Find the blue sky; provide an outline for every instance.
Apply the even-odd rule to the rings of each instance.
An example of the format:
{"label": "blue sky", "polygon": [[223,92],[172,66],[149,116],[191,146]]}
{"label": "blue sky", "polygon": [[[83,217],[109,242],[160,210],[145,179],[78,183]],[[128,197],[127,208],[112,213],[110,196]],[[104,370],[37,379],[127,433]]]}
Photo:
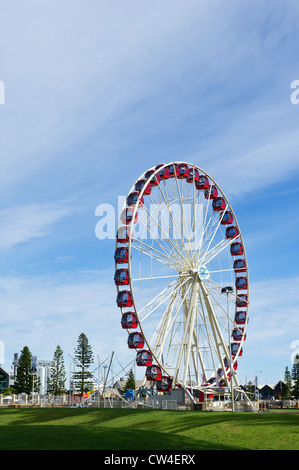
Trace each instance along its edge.
{"label": "blue sky", "polygon": [[9,371],[13,353],[28,345],[32,353],[42,359],[51,359],[58,343],[64,351],[67,364],[67,353],[73,353],[79,334],[83,331],[88,337],[95,355],[104,360],[113,351],[123,366],[136,357],[128,350],[115,301],[113,240],[97,240],[95,211],[98,204],[109,203],[116,208],[118,196],[127,194],[134,181],[147,169],[161,162],[180,160],[193,162],[212,176],[230,199],[242,231],[248,256],[251,291],[250,317],[243,357],[239,361],[239,381],[252,380],[258,370],[260,383],[274,383],[283,377],[285,366],[292,367],[291,355],[299,338],[299,301],[298,244],[299,106],[291,103],[291,81],[299,79],[298,44],[299,5],[291,0],[272,1],[254,0],[234,1],[166,0],[149,2],[133,0],[109,2],[99,0],[19,1],[2,4],[0,22],[0,79],[5,85],[5,104],[0,105],[0,228],[0,339],[5,345],[5,368]]}

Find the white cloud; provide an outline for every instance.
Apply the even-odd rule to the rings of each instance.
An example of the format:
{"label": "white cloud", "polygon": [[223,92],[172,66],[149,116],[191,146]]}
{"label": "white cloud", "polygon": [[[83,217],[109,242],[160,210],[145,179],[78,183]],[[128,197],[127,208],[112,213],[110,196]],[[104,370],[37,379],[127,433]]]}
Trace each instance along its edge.
{"label": "white cloud", "polygon": [[[98,354],[102,360],[114,352],[123,366],[134,360],[135,354],[127,348],[127,333],[121,329],[120,320],[121,314],[116,305],[116,291],[113,281],[112,271],[79,272],[70,274],[62,273],[36,277],[0,277],[0,308],[2,313],[1,330],[1,339],[5,345],[7,369],[14,352],[18,352],[27,344],[32,353],[42,359],[51,359],[55,349],[58,344],[63,348],[66,358],[68,353],[73,354],[79,334],[84,331],[92,345],[95,358]],[[250,376],[270,362],[272,366],[268,366],[268,378],[273,377],[272,381],[283,372],[286,365],[290,365],[290,357],[293,352],[292,345],[294,341],[299,340],[298,331],[299,278],[251,282],[249,318],[246,340],[243,347],[244,353],[239,361],[239,370],[242,377],[246,373]]]}
{"label": "white cloud", "polygon": [[39,204],[33,203],[29,205],[19,206],[14,206],[0,210],[0,250],[9,249],[21,243],[30,242],[36,238],[48,236],[51,232],[52,227],[62,219],[68,216],[74,211],[74,207],[62,201],[59,202]]}
{"label": "white cloud", "polygon": [[[1,159],[0,192],[3,199],[0,214],[0,248],[2,252],[46,236],[49,247],[53,241],[53,228],[74,212],[70,201],[41,202],[71,195],[78,201],[83,193],[98,199],[89,211],[92,218],[96,204],[108,202],[103,186],[116,196],[125,192],[142,171],[158,163],[157,159],[186,160],[196,163],[213,177],[230,199],[260,191],[275,183],[284,184],[299,171],[298,146],[298,108],[290,103],[290,83],[296,78],[295,48],[297,43],[298,7],[292,6],[286,11],[283,1],[270,6],[267,2],[209,2],[194,0],[154,2],[129,1],[116,3],[92,0],[87,5],[75,0],[62,2],[18,2],[18,13],[14,5],[8,3],[1,13],[0,39],[4,46],[1,55],[1,79],[5,82],[6,102],[1,108]],[[16,353],[26,342],[38,356],[51,355],[58,342],[67,351],[72,350],[78,334],[83,330],[91,337],[97,351],[106,355],[116,348],[127,354],[124,332],[120,329],[112,276],[96,273],[88,278],[81,272],[75,280],[58,272],[56,280],[49,275],[42,277],[1,277],[0,307],[4,315],[1,332],[5,336],[6,349]],[[252,292],[247,348],[252,358],[288,356],[288,344],[296,338],[297,279],[252,283]],[[273,230],[269,235],[268,218],[258,225],[259,241],[277,240],[279,233]],[[20,267],[14,262],[14,269],[20,273]],[[77,255],[71,251],[66,256]]]}
{"label": "white cloud", "polygon": [[14,352],[19,352],[26,344],[33,355],[37,355],[39,359],[52,359],[55,348],[58,344],[62,347],[66,360],[69,354],[73,354],[79,334],[83,332],[87,335],[95,356],[99,355],[102,360],[115,350],[123,365],[134,358],[129,352],[126,342],[127,336],[120,323],[120,312],[116,305],[116,291],[113,281],[113,273],[99,272],[58,273],[51,275],[36,277],[0,277],[0,309],[2,313],[0,340],[5,343],[5,365],[8,370]]}
{"label": "white cloud", "polygon": [[245,343],[249,353],[255,356],[282,357],[287,361],[291,353],[291,343],[299,338],[299,319],[298,315],[299,295],[299,277],[293,278],[282,278],[250,283],[250,299],[248,333],[248,341]]}

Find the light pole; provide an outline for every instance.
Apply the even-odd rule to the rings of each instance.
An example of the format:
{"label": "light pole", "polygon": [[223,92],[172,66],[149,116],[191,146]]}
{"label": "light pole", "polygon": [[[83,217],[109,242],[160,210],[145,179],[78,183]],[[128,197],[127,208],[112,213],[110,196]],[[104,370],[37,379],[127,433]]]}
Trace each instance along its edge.
{"label": "light pole", "polygon": [[255,374],[254,382],[255,386],[255,400],[256,398],[256,394],[258,399],[258,400],[257,400],[259,404],[259,391],[257,393],[258,383],[258,376],[256,374],[264,372],[260,370],[261,371],[256,371]]}
{"label": "light pole", "polygon": [[231,344],[230,323],[229,310],[229,306],[228,295],[233,292],[233,287],[229,286],[228,286],[221,288],[221,293],[225,293],[227,297],[227,306],[228,324],[228,328],[229,348],[229,353],[230,375],[231,395],[232,410],[234,413],[234,402],[233,381],[232,363]]}

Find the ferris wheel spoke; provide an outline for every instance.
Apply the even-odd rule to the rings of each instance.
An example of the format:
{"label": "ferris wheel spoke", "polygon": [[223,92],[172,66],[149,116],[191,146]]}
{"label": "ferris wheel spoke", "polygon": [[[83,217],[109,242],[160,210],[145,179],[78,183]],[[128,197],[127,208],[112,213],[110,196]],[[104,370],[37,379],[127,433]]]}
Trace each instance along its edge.
{"label": "ferris wheel spoke", "polygon": [[[145,249],[148,251],[143,250],[143,253],[171,267],[175,267],[174,266],[176,262],[180,266],[180,270],[185,268],[184,264],[175,257],[173,253],[173,249],[164,243],[163,244],[163,240],[159,240],[155,239],[155,236],[149,228],[144,223],[140,218],[141,223],[146,229],[152,238],[162,251],[158,250],[142,241],[138,238],[133,238],[131,246],[142,251],[135,243],[139,243]],[[154,256],[153,253],[160,255],[160,257]],[[162,260],[164,256],[164,262]]]}
{"label": "ferris wheel spoke", "polygon": [[211,249],[203,254],[203,255],[200,261],[201,264],[205,263],[206,264],[208,263],[214,258],[218,255],[234,241],[234,240],[239,237],[236,237],[232,239],[224,239],[221,241]]}
{"label": "ferris wheel spoke", "polygon": [[241,331],[235,324],[234,319],[230,317],[229,312],[223,308],[223,307],[219,302],[213,293],[214,290],[219,296],[224,297],[216,290],[210,287],[208,289],[207,285],[206,288],[209,293],[213,298],[214,300],[225,315],[225,317],[229,325],[227,327],[223,324],[221,320],[218,315],[218,321],[222,326],[224,330],[226,330],[227,335],[234,327],[236,330]]}
{"label": "ferris wheel spoke", "polygon": [[[165,238],[162,237],[160,241],[162,242],[164,246],[169,244],[170,245],[170,249],[174,250],[173,255],[174,256],[178,259],[182,258],[180,249],[173,241],[169,236],[169,232],[168,234],[163,226],[156,220],[146,207],[145,208],[146,212],[150,215],[151,219],[150,220],[155,223],[154,224],[157,229],[160,229],[160,233],[164,235]],[[159,219],[159,213],[158,213],[154,203],[152,203],[153,206],[158,217]],[[158,244],[162,247],[160,243]],[[168,251],[169,253],[169,249],[168,247]]]}
{"label": "ferris wheel spoke", "polygon": [[[199,316],[201,319],[203,324],[202,328],[202,332],[203,338],[201,347],[205,353],[209,352],[210,367],[208,368],[205,364],[202,357],[201,351],[200,350],[199,358],[204,377],[206,382],[210,374],[207,372],[211,371],[211,367],[214,372],[216,371],[215,356],[217,357],[217,361],[219,361],[218,356],[219,352],[214,342],[214,338],[215,334],[207,317],[204,313],[207,309],[207,306],[204,307],[203,301],[200,294],[199,297],[199,301],[198,308]],[[210,333],[212,329],[212,334]]]}
{"label": "ferris wheel spoke", "polygon": [[[171,246],[174,251],[175,249],[174,253],[173,253],[177,260],[179,259],[184,260],[185,265],[187,260],[186,256],[183,256],[183,253],[187,254],[186,253],[184,242],[182,238],[181,239],[181,246],[177,241],[176,243],[175,238],[170,236],[169,227],[169,219],[166,221],[168,224],[166,229],[163,227],[152,217],[152,219],[163,234],[165,237],[165,241]],[[153,200],[151,195],[150,197],[151,201],[159,221],[159,213],[157,210],[156,205]],[[171,217],[173,222],[173,217],[168,204],[166,204],[164,208],[164,211],[166,207],[168,209],[167,210]],[[161,189],[159,184],[159,186],[160,190],[162,195],[162,193]],[[181,235],[179,230],[177,234]],[[161,205],[160,203],[157,205]]]}
{"label": "ferris wheel spoke", "polygon": [[[202,343],[201,348],[203,348],[203,345],[206,345],[205,348],[208,348],[211,361],[214,369],[215,369],[214,355],[215,351],[214,344],[211,338],[210,330],[209,325],[207,321],[207,316],[203,313],[207,310],[204,307],[202,297],[203,296],[199,295],[199,303],[198,308],[199,316],[201,320],[203,325],[202,329],[202,333],[204,340]],[[205,383],[208,379],[207,369],[204,362],[202,354],[200,349],[199,358],[204,378]]]}
{"label": "ferris wheel spoke", "polygon": [[230,297],[228,297],[220,292],[223,286],[216,282],[211,280],[212,279],[205,279],[205,283],[206,288],[208,288],[208,286],[206,284],[207,283],[214,285],[212,286],[214,287],[210,286],[209,289],[213,289],[218,295],[224,299],[227,299],[229,302],[234,303],[235,303],[237,296],[233,291],[231,292],[230,293]]}
{"label": "ferris wheel spoke", "polygon": [[[157,328],[157,337],[154,344],[153,349],[154,353],[157,354],[158,361],[160,361],[164,350],[165,346],[166,339],[169,333],[172,329],[180,310],[186,296],[191,286],[191,285],[187,286],[187,289],[179,305],[180,290],[183,286],[185,282],[181,284],[177,290],[173,292],[170,302],[166,309],[164,314]],[[178,308],[177,307],[176,312],[172,317],[172,314],[176,304],[179,304]],[[186,279],[186,283],[187,281],[190,279]]]}
{"label": "ferris wheel spoke", "polygon": [[[168,330],[165,331],[164,338],[165,340],[166,335],[173,329],[181,310],[183,305],[186,300],[186,298],[188,295],[192,285],[191,284],[190,279],[192,278],[187,278],[186,281],[188,281],[180,286],[182,290],[180,294],[178,291],[178,295],[176,297],[176,302],[178,306],[175,313],[168,326]],[[170,339],[169,346],[171,346],[172,339],[171,341]],[[183,285],[186,284],[185,286]],[[180,301],[179,299],[180,296]]]}
{"label": "ferris wheel spoke", "polygon": [[192,183],[193,191],[193,210],[194,208],[193,216],[193,220],[191,228],[191,233],[193,230],[194,236],[194,242],[193,259],[193,263],[197,262],[198,256],[198,250],[197,246],[198,240],[197,227],[200,227],[200,216],[198,221],[197,213],[198,201],[200,197],[200,193],[198,190],[196,195],[195,181],[193,178],[193,185]]}
{"label": "ferris wheel spoke", "polygon": [[133,281],[139,282],[137,281],[152,280],[163,279],[176,278],[178,277],[177,274],[175,275],[171,275],[157,276],[143,277],[131,279],[132,282]]}
{"label": "ferris wheel spoke", "polygon": [[[206,284],[205,287],[208,292],[214,300],[222,312],[225,316],[225,320],[226,319],[231,322],[231,319],[230,319],[227,311],[219,302],[213,293],[213,291],[216,292],[217,295],[218,293],[219,292],[214,289],[209,287],[209,289]],[[218,321],[227,331],[228,333],[228,329],[223,325],[218,315],[217,319]]]}
{"label": "ferris wheel spoke", "polygon": [[[177,295],[176,302],[177,306],[176,311],[171,319],[168,324],[166,329],[162,332],[162,337],[161,344],[156,340],[156,347],[160,347],[161,354],[166,349],[165,353],[166,353],[166,364],[167,364],[172,350],[176,348],[175,339],[177,330],[179,325],[178,318],[188,295],[192,286],[192,282],[188,282],[185,286],[182,285],[181,295]],[[168,336],[168,343],[166,348],[165,344],[167,338]],[[190,281],[190,279],[187,280]]]}
{"label": "ferris wheel spoke", "polygon": [[[227,346],[220,329],[218,325],[222,323],[220,319],[215,316],[213,308],[211,306],[211,312],[212,310],[214,319],[213,317],[214,324],[217,330],[217,334],[219,337],[220,343],[218,344],[221,344],[224,355],[227,359],[231,357],[230,349],[231,335],[229,338],[228,344]],[[226,315],[228,323],[232,321],[229,316],[228,314],[219,303],[215,297],[209,289],[205,286],[208,292],[214,299],[218,305],[221,309]],[[218,357],[220,361],[222,369],[223,370],[225,375],[225,379],[227,380],[227,376],[226,371],[224,364],[223,357],[219,351]],[[238,385],[238,381],[235,374],[234,370],[231,370],[231,380],[233,379],[236,385]],[[222,325],[224,329],[225,329],[227,334],[230,332],[230,326],[229,328]],[[208,294],[207,297],[208,299]]]}
{"label": "ferris wheel spoke", "polygon": [[[164,302],[168,295],[169,291],[172,291],[173,286],[175,285],[175,281],[172,281],[169,285],[160,292],[143,307],[138,311],[138,312],[139,321],[143,322],[148,315],[149,315]],[[170,292],[169,297],[171,294]]]}
{"label": "ferris wheel spoke", "polygon": [[201,235],[198,242],[198,248],[199,252],[201,250],[204,237],[205,234],[208,229],[211,220],[213,216],[213,214],[212,213],[209,220],[207,223],[207,219],[209,210],[209,203],[210,199],[211,187],[209,190],[209,197],[207,200],[206,198],[205,209],[205,213],[202,226]]}
{"label": "ferris wheel spoke", "polygon": [[[189,244],[190,244],[191,236],[187,228],[185,215],[184,206],[182,199],[182,195],[180,190],[178,181],[177,176],[175,173],[175,178],[179,199],[181,209],[182,219],[182,226],[188,238],[186,239],[189,240]],[[188,253],[188,258],[190,268],[192,264],[192,261]],[[186,252],[186,246],[184,242],[184,248]]]}
{"label": "ferris wheel spoke", "polygon": [[212,270],[209,270],[209,274],[223,273],[228,272],[235,272],[234,268],[230,268],[226,269]]}
{"label": "ferris wheel spoke", "polygon": [[209,249],[214,239],[216,234],[218,231],[221,224],[222,218],[223,220],[223,215],[225,211],[223,213],[219,219],[217,224],[213,230],[208,238],[208,243],[207,247],[204,248],[205,252],[205,253],[209,253]]}
{"label": "ferris wheel spoke", "polygon": [[[214,291],[216,294],[224,299],[228,300],[230,302],[234,305],[237,300],[242,298],[239,295],[234,293],[235,292],[230,292],[230,296],[231,298],[228,297],[228,299],[223,293],[222,295],[220,291],[222,287],[220,284],[219,284],[210,280],[211,279],[206,279],[205,282],[207,282],[211,283],[217,287],[217,288],[210,287],[208,288],[206,284],[206,288],[210,291]],[[226,310],[224,309],[223,309],[224,311]]]}
{"label": "ferris wheel spoke", "polygon": [[183,371],[183,377],[182,382],[186,387],[186,382],[190,357],[191,344],[193,333],[194,323],[196,308],[198,293],[198,281],[195,279],[192,286],[192,291],[190,304],[187,312],[187,306],[185,303],[185,315],[184,332],[181,345],[179,352],[175,371],[174,375],[175,381],[177,380],[179,371],[180,368],[184,350],[185,350],[185,361]]}
{"label": "ferris wheel spoke", "polygon": [[[134,241],[131,245],[131,247],[154,260],[159,262],[176,271],[178,270],[178,266],[179,264],[181,270],[182,270],[186,269],[184,265],[178,262],[174,263],[170,256],[170,254],[156,249],[140,240],[135,240],[134,238]],[[136,245],[137,242],[140,245]]]}
{"label": "ferris wheel spoke", "polygon": [[224,339],[219,325],[219,321],[216,316],[209,297],[210,292],[207,292],[206,287],[202,284],[200,285],[206,305],[213,336],[214,340],[214,346],[216,347],[218,359],[221,364],[222,370],[225,371],[224,361],[223,357],[229,358],[230,354],[226,343]]}
{"label": "ferris wheel spoke", "polygon": [[[181,284],[177,281],[174,281],[170,284],[158,294],[149,302],[143,308],[139,310],[138,315],[139,318],[141,322],[143,321],[149,316],[161,305],[168,299],[170,298],[173,292],[173,288],[175,283],[176,282],[176,284],[174,290],[177,291],[180,287]],[[187,278],[181,282],[187,282]]]}
{"label": "ferris wheel spoke", "polygon": [[179,237],[181,242],[181,247],[179,247],[183,250],[185,259],[190,261],[191,259],[190,255],[187,249],[186,248],[185,243],[182,236],[182,230],[179,229],[176,222],[174,217],[173,216],[173,212],[168,202],[166,184],[165,187],[166,198],[165,195],[164,195],[160,185],[159,184],[159,189],[165,205],[166,205],[167,210],[169,215],[170,216],[174,231],[178,234]]}

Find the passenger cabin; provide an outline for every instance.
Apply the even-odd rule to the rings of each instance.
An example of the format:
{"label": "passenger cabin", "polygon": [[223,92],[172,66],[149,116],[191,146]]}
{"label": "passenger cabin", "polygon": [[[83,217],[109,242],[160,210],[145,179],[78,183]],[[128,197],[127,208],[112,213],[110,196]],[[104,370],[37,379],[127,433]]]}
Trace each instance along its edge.
{"label": "passenger cabin", "polygon": [[210,188],[205,190],[205,198],[208,199],[214,199],[218,197],[218,191],[215,185],[212,185]]}
{"label": "passenger cabin", "polygon": [[222,211],[224,210],[226,206],[226,202],[225,202],[224,198],[220,197],[217,197],[217,198],[213,200],[212,205],[213,210],[216,211]]}
{"label": "passenger cabin", "polygon": [[231,244],[230,249],[231,255],[234,256],[243,255],[243,246],[240,242],[236,242]]}
{"label": "passenger cabin", "polygon": [[127,243],[129,240],[129,230],[127,226],[123,227],[120,227],[117,232],[117,242],[120,243]]}
{"label": "passenger cabin", "polygon": [[133,332],[129,334],[128,339],[128,346],[130,349],[134,349],[143,348],[144,346],[144,340],[143,335],[139,332]]}
{"label": "passenger cabin", "polygon": [[235,272],[237,273],[246,272],[247,268],[246,267],[246,263],[244,259],[240,258],[235,260],[234,263],[233,267]]}
{"label": "passenger cabin", "polygon": [[120,268],[122,269],[117,269],[115,273],[114,278],[115,285],[128,285],[130,282],[129,276],[129,272],[127,268]]}
{"label": "passenger cabin", "polygon": [[136,358],[136,362],[137,366],[151,366],[152,364],[152,355],[150,351],[146,350],[143,350],[139,351]]}
{"label": "passenger cabin", "polygon": [[178,177],[179,172],[179,168],[178,165],[174,164],[172,164],[168,166],[169,172],[169,178],[174,178],[176,176]]}
{"label": "passenger cabin", "polygon": [[239,343],[231,343],[231,351],[232,357],[236,356],[238,353],[238,356],[242,356],[242,347],[241,349]]}
{"label": "passenger cabin", "polygon": [[246,340],[246,333],[244,336],[244,328],[240,327],[242,328],[237,328],[233,330],[232,334],[234,342],[235,341],[241,341],[243,337],[243,340]]}
{"label": "passenger cabin", "polygon": [[[230,369],[230,365],[229,362],[228,362],[226,357],[224,357],[224,364],[226,371],[229,367]],[[233,369],[236,370],[237,370],[238,363],[236,362],[238,361],[234,361],[232,365]]]}
{"label": "passenger cabin", "polygon": [[[230,365],[227,360],[225,356],[224,360],[224,364],[226,369],[230,368]],[[237,370],[238,365],[237,361],[234,361],[232,365],[232,368],[235,370]]]}
{"label": "passenger cabin", "polygon": [[151,193],[151,184],[147,183],[147,179],[143,178],[143,179],[138,180],[136,184],[135,185],[135,189],[137,192],[141,192],[144,186],[146,185],[145,190],[144,188],[143,196],[148,195]]}
{"label": "passenger cabin", "polygon": [[160,392],[169,392],[172,388],[172,380],[170,377],[166,376],[162,376],[160,380],[157,381],[157,391]]}
{"label": "passenger cabin", "polygon": [[118,247],[115,251],[114,258],[116,263],[119,264],[124,264],[128,263],[128,248],[126,247]]}
{"label": "passenger cabin", "polygon": [[195,184],[199,181],[199,174],[198,170],[192,167],[190,168],[189,169],[189,175],[187,179],[188,184],[189,183],[192,183],[194,180]]}
{"label": "passenger cabin", "polygon": [[223,225],[232,224],[233,222],[233,216],[231,212],[229,211],[225,211],[225,213],[220,215],[221,220],[221,224]]}
{"label": "passenger cabin", "polygon": [[[121,216],[121,220],[124,225],[127,225],[131,223],[133,218],[133,210],[130,206],[129,208],[125,208],[122,212]],[[137,213],[136,211],[134,218],[134,223],[137,223]]]}
{"label": "passenger cabin", "polygon": [[[139,195],[140,194],[136,191],[129,194],[126,201],[128,206],[130,207],[135,206],[138,200]],[[143,205],[144,199],[143,201],[143,196],[142,196],[139,201],[138,207],[142,207]]]}
{"label": "passenger cabin", "polygon": [[245,324],[246,322],[247,312],[243,310],[241,311],[237,311],[235,315],[235,323],[239,325],[240,324]]}
{"label": "passenger cabin", "polygon": [[121,321],[121,325],[123,329],[126,329],[137,328],[138,324],[138,321],[135,313],[131,311],[129,312],[127,312],[123,313]]}
{"label": "passenger cabin", "polygon": [[239,236],[239,232],[237,227],[235,226],[230,226],[226,228],[226,238],[229,239],[233,239]]}
{"label": "passenger cabin", "polygon": [[247,277],[237,277],[236,280],[236,289],[241,290],[243,290],[247,289],[248,285],[247,281]]}
{"label": "passenger cabin", "polygon": [[209,188],[209,181],[208,177],[204,175],[200,175],[198,181],[196,183],[196,189],[201,190],[205,190]]}
{"label": "passenger cabin", "polygon": [[159,174],[159,176],[160,180],[164,180],[169,179],[169,168],[166,166],[160,170],[158,174]]}
{"label": "passenger cabin", "polygon": [[[151,185],[153,187],[158,185],[160,180],[158,172],[149,182]],[[152,176],[155,172],[155,170],[150,170],[146,172],[145,177],[147,180],[152,177]]]}
{"label": "passenger cabin", "polygon": [[188,179],[189,175],[189,169],[188,165],[184,164],[179,164],[179,171],[177,177],[180,179]]}
{"label": "passenger cabin", "polygon": [[239,307],[246,307],[248,302],[248,298],[247,294],[241,294],[239,295],[238,296],[236,302],[236,306]]}
{"label": "passenger cabin", "polygon": [[133,303],[132,296],[131,292],[127,290],[123,290],[125,291],[119,291],[117,297],[117,306],[121,308],[130,307],[132,307]]}
{"label": "passenger cabin", "polygon": [[162,370],[159,366],[155,365],[150,365],[152,366],[148,366],[146,370],[146,379],[150,381],[153,381],[160,380],[162,376]]}

